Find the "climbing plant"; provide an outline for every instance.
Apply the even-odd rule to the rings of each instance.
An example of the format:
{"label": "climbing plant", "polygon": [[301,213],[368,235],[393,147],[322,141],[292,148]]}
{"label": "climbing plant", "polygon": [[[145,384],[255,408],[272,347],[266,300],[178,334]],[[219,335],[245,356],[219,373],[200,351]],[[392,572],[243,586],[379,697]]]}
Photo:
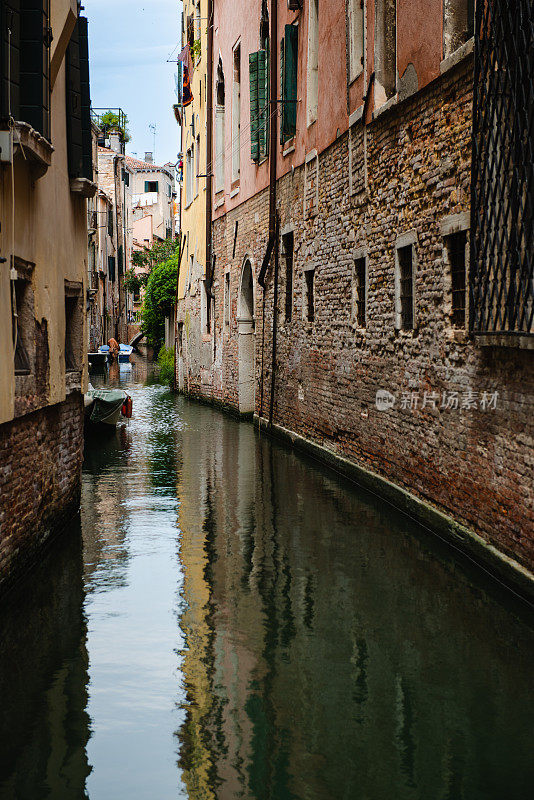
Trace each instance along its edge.
{"label": "climbing plant", "polygon": [[179,247],[175,245],[174,252],[171,256],[156,265],[152,270],[148,278],[142,311],[142,319],[141,328],[149,343],[157,349],[161,348],[164,338],[165,317],[169,316],[175,304],[179,262]]}

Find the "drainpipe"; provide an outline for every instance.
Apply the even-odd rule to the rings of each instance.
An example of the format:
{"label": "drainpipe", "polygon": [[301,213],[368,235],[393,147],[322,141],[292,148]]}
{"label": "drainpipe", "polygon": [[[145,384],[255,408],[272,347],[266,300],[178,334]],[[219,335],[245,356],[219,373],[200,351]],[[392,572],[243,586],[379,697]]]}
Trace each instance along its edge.
{"label": "drainpipe", "polygon": [[216,335],[216,305],[213,298],[214,265],[212,263],[212,233],[211,229],[212,221],[212,177],[213,169],[212,158],[213,136],[213,29],[214,4],[213,0],[208,0],[208,9],[207,18],[208,22],[207,37],[207,99],[206,112],[207,116],[206,135],[206,223],[206,276],[210,290],[207,300],[212,305],[213,311],[211,318],[213,342],[213,356],[215,361]]}
{"label": "drainpipe", "polygon": [[[269,421],[272,425],[274,406],[275,375],[276,353],[276,312],[278,273],[278,253],[276,207],[277,156],[278,152],[277,137],[278,85],[279,81],[277,56],[278,52],[278,0],[271,0],[270,64],[270,149],[269,214],[269,242],[267,254],[274,244],[275,252],[273,323],[273,339],[271,393]],[[260,393],[260,417],[263,417],[264,372],[263,368],[264,356],[266,290],[265,283],[267,264],[267,257],[262,267],[258,281],[263,289],[262,310],[262,359]]]}

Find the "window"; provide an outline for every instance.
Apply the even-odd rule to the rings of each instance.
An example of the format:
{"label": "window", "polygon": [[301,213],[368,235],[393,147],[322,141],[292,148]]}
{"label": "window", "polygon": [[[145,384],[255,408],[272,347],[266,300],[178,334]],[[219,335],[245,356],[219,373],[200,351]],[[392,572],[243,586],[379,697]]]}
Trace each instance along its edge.
{"label": "window", "polygon": [[21,375],[30,374],[31,370],[30,354],[31,346],[31,333],[33,325],[33,300],[30,282],[23,279],[17,279],[14,283],[16,314],[13,319],[13,330],[15,345],[14,366],[16,375]]}
{"label": "window", "polygon": [[110,237],[113,237],[114,230],[113,209],[114,208],[110,207],[108,209],[108,218],[107,223],[108,233]]}
{"label": "window", "polygon": [[376,80],[378,84],[376,92],[376,97],[379,104],[396,94],[397,45],[396,24],[396,0],[376,0],[375,11],[375,62]]}
{"label": "window", "polygon": [[319,0],[309,0],[308,9],[308,49],[307,72],[307,124],[310,125],[317,119],[319,86],[318,81],[319,51],[319,33],[318,29],[319,15]]}
{"label": "window", "polygon": [[80,298],[79,294],[71,294],[67,293],[65,297],[65,365],[67,371],[76,371],[81,369],[81,360],[83,321]]}
{"label": "window", "polygon": [[443,44],[443,50],[445,58],[453,53],[474,35],[475,0],[444,0],[443,35],[444,39]]}
{"label": "window", "polygon": [[195,197],[197,197],[199,193],[199,177],[201,168],[200,167],[200,135],[198,135],[196,141],[196,158],[195,181]]}
{"label": "window", "polygon": [[269,106],[268,87],[269,83],[268,72],[268,55],[266,50],[260,50],[249,55],[250,103],[251,156],[252,161],[256,163],[268,156],[269,148]]}
{"label": "window", "polygon": [[367,284],[367,271],[366,256],[356,259],[354,267],[354,317],[357,327],[362,328],[366,327]]}
{"label": "window", "polygon": [[352,82],[360,75],[363,70],[364,58],[364,0],[349,0],[348,10],[349,36],[349,81]]}
{"label": "window", "polygon": [[145,193],[158,193],[159,191],[159,182],[157,181],[145,181]]}
{"label": "window", "polygon": [[84,178],[93,182],[93,161],[89,77],[88,28],[87,19],[79,16],[67,49],[66,60],[66,101],[67,135],[68,169],[70,178]]}
{"label": "window", "polygon": [[212,322],[212,298],[209,290],[208,281],[204,279],[201,283],[201,319],[203,332],[208,335],[211,334]]}
{"label": "window", "polygon": [[116,260],[114,256],[108,256],[108,275],[109,279],[111,282],[115,282],[115,277],[116,269],[115,271]]}
{"label": "window", "polygon": [[296,132],[297,98],[297,77],[298,55],[298,26],[286,25],[284,38],[281,44],[282,89],[281,94],[282,103],[281,118],[281,143],[283,144],[294,136]]}
{"label": "window", "polygon": [[225,273],[224,296],[224,318],[225,326],[230,327],[231,304],[230,299],[230,272]]}
{"label": "window", "polygon": [[308,322],[313,322],[315,318],[314,282],[315,270],[309,269],[304,272],[305,280],[305,315]]}
{"label": "window", "polygon": [[216,90],[215,129],[215,189],[216,193],[222,191],[224,187],[224,151],[225,129],[225,87],[224,74],[220,58],[217,71]]}
{"label": "window", "polygon": [[446,247],[447,259],[450,273],[451,291],[451,323],[454,328],[461,329],[465,328],[466,324],[466,262],[467,234],[465,230],[448,236],[445,241]]}
{"label": "window", "polygon": [[186,206],[189,206],[193,199],[193,155],[192,148],[188,148],[186,155]]}
{"label": "window", "polygon": [[285,318],[286,322],[290,322],[292,318],[293,300],[293,264],[294,242],[294,235],[292,231],[282,236],[282,253],[285,259],[285,310]]}
{"label": "window", "polygon": [[169,184],[167,184],[167,193],[169,198],[172,198],[172,186],[169,182]]}
{"label": "window", "polygon": [[233,52],[233,82],[232,105],[232,182],[238,181],[240,177],[240,144],[241,110],[241,52],[240,45],[237,45]]}
{"label": "window", "polygon": [[413,245],[409,244],[398,248],[397,253],[396,278],[396,298],[397,302],[396,317],[397,315],[396,325],[398,329],[407,330],[412,330],[414,327],[414,280],[413,257]]}
{"label": "window", "polygon": [[[7,118],[9,109],[14,119],[24,121],[46,138],[50,140],[50,91],[49,74],[51,37],[50,33],[49,0],[34,0],[30,2],[21,3],[17,0],[8,0],[0,4],[0,12],[2,16],[1,36],[3,40],[0,46],[2,53],[2,81],[6,80],[8,59],[7,54],[8,48],[11,67],[10,92],[5,91],[8,80],[0,93],[0,116]],[[7,37],[8,24],[11,31],[11,41]]]}

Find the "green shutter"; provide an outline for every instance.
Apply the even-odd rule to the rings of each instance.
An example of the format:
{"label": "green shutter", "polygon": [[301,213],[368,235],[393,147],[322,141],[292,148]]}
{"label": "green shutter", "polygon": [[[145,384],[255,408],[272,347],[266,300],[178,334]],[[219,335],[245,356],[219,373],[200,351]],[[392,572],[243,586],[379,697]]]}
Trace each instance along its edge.
{"label": "green shutter", "polygon": [[250,103],[250,120],[251,142],[251,158],[253,162],[258,163],[259,159],[259,113],[258,90],[258,52],[252,52],[249,56]]}
{"label": "green shutter", "polygon": [[159,193],[159,182],[154,182],[155,188],[155,192],[158,193]]}
{"label": "green shutter", "polygon": [[281,71],[281,79],[280,94],[281,104],[280,127],[280,142],[283,146],[285,139],[284,130],[285,88],[284,90],[285,82],[285,41],[284,37],[281,41],[280,53]]}
{"label": "green shutter", "polygon": [[145,181],[145,190],[144,188],[145,193],[148,193],[149,191],[149,182],[147,181]]}
{"label": "green shutter", "polygon": [[259,153],[260,159],[267,158],[269,151],[269,61],[267,50],[260,50],[258,54],[258,95],[259,117]]}
{"label": "green shutter", "polygon": [[298,42],[298,27],[286,24],[284,38],[281,49],[283,54],[282,63],[282,114],[281,137],[282,143],[294,136],[296,132],[297,86]]}
{"label": "green shutter", "polygon": [[268,55],[266,49],[249,54],[250,98],[251,158],[256,163],[268,155],[268,111],[269,107],[268,86]]}

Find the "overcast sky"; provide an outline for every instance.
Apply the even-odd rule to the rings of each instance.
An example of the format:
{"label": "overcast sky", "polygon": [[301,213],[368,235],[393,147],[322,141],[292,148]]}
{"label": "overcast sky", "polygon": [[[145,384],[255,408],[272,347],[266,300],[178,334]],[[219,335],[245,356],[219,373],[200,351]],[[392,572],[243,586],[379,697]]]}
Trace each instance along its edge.
{"label": "overcast sky", "polygon": [[155,159],[157,163],[176,162],[180,146],[179,131],[171,108],[175,101],[174,86],[175,64],[166,62],[170,56],[176,58],[179,48],[182,3],[178,0],[87,0],[83,3],[89,22],[91,100],[93,108],[122,107],[129,119],[129,127],[132,138],[126,151],[143,159],[145,151],[152,151],[154,139],[148,125],[157,125]]}

